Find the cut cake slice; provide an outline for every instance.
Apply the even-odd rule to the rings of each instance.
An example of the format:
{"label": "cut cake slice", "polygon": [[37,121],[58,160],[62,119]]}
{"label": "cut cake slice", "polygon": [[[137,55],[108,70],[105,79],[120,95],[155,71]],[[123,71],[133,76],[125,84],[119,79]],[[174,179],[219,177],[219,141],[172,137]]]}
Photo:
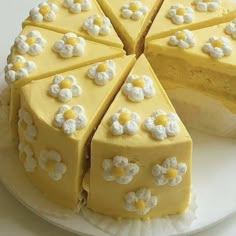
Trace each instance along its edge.
{"label": "cut cake slice", "polygon": [[140,218],[145,219],[164,216],[181,212],[188,207],[191,187],[191,155],[192,141],[186,129],[175,113],[175,111],[161,85],[155,75],[144,55],[142,55],[138,60],[125,83],[109,108],[96,131],[91,143],[91,167],[84,180],[83,186],[88,193],[87,206],[96,212],[118,218]]}
{"label": "cut cake slice", "polygon": [[223,23],[232,20],[236,17],[236,2],[231,0],[218,1],[220,3],[214,3],[212,8],[211,1],[198,1],[199,3],[195,3],[197,1],[189,0],[169,0],[164,2],[156,17],[146,38],[146,42],[159,38],[168,36],[174,33],[179,30],[186,29],[193,30]]}
{"label": "cut cake slice", "polygon": [[135,0],[118,0],[120,1],[114,0],[98,0],[99,3],[110,19],[111,19],[112,23],[116,29],[125,46],[127,53],[134,53],[139,56],[142,53],[144,45],[144,40],[147,33],[150,25],[157,12],[162,4],[163,0],[158,0],[154,1],[150,0],[141,0],[143,1]]}
{"label": "cut cake slice", "polygon": [[19,113],[20,119],[19,124],[20,154],[20,158],[32,183],[48,198],[64,207],[75,208],[80,198],[81,186],[82,178],[87,169],[89,161],[88,157],[89,145],[89,141],[94,132],[94,130],[117,92],[127,76],[135,61],[135,55],[117,58],[78,69],[65,72],[61,74],[32,82],[21,88],[21,108]]}
{"label": "cut cake slice", "polygon": [[[47,0],[49,1],[39,4],[38,6],[31,10],[30,15],[23,23],[23,26],[28,25],[33,25],[39,27],[45,28],[51,30],[61,33],[73,32],[87,39],[123,49],[123,44],[117,34],[113,27],[110,23],[108,18],[104,18],[105,16],[103,12],[98,4],[96,0],[89,0],[90,4],[86,7],[79,7],[80,10],[76,10],[76,5],[80,5],[80,1],[76,3],[76,1],[52,0]],[[85,27],[83,27],[85,21],[87,22]],[[66,4],[63,2],[69,2]]]}

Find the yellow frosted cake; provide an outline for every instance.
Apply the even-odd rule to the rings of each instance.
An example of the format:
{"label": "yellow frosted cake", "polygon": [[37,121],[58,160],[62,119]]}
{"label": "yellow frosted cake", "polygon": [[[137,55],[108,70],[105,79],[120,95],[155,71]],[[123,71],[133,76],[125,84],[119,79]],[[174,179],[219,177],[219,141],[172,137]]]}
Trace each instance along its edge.
{"label": "yellow frosted cake", "polygon": [[[83,202],[87,202],[86,207],[98,213],[118,218],[148,219],[181,213],[188,208],[191,193],[192,141],[182,121],[198,126],[206,130],[207,123],[211,122],[210,130],[218,129],[227,123],[221,134],[225,131],[228,136],[236,137],[235,77],[236,27],[236,3],[229,0],[188,1],[184,0],[119,0],[49,0],[38,5],[29,12],[29,16],[23,23],[23,29],[12,46],[5,70],[5,79],[9,86],[0,96],[1,114],[0,118],[8,117],[13,140],[19,146],[19,162],[29,179],[47,198],[63,207],[74,209]],[[214,102],[219,102],[225,109],[220,111],[221,116],[212,118],[215,110]],[[173,101],[180,115],[177,114],[168,97],[165,90]],[[203,113],[203,104],[208,112]],[[232,129],[228,131],[230,124]]]}

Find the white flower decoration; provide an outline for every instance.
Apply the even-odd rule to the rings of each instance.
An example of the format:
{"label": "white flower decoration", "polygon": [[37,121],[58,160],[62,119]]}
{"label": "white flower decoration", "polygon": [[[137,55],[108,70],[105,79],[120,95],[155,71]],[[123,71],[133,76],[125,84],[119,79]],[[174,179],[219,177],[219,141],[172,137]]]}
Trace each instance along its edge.
{"label": "white flower decoration", "polygon": [[89,78],[93,79],[96,84],[102,86],[106,84],[109,80],[113,79],[115,75],[115,71],[116,67],[115,62],[111,60],[108,60],[102,63],[97,63],[91,66],[88,70],[87,74]]}
{"label": "white flower decoration", "polygon": [[233,20],[233,21],[226,26],[225,31],[227,34],[232,35],[230,36],[234,39],[236,39],[236,19]]}
{"label": "white flower decoration", "polygon": [[174,113],[170,112],[171,113],[167,113],[162,110],[155,110],[157,111],[153,112],[152,116],[144,120],[144,129],[145,129],[151,133],[153,138],[157,140],[164,140],[168,136],[172,137],[176,136],[179,132],[179,126],[178,122],[179,120],[178,116]]}
{"label": "white flower decoration", "polygon": [[220,5],[220,0],[195,0],[195,2],[194,2],[196,5],[196,9],[201,12],[207,12],[205,11],[213,12],[219,9]]}
{"label": "white flower decoration", "polygon": [[75,131],[79,129],[83,129],[86,125],[87,123],[87,119],[84,113],[84,109],[82,106],[78,105],[72,106],[73,107],[66,105],[62,105],[59,109],[55,117],[54,122],[54,126],[58,128],[62,128],[65,134],[70,135],[72,135]]}
{"label": "white flower decoration", "polygon": [[49,177],[51,177],[54,181],[58,181],[62,179],[63,175],[66,173],[67,169],[66,165],[63,163],[62,162],[61,155],[57,152],[53,150],[43,150],[40,152],[39,161],[39,165],[43,170],[47,172]]}
{"label": "white flower decoration", "polygon": [[136,212],[139,215],[144,215],[148,213],[152,208],[156,207],[158,202],[158,198],[156,196],[152,196],[150,190],[145,188],[142,188],[135,192],[129,192],[125,197],[125,209],[132,212]]}
{"label": "white flower decoration", "polygon": [[106,35],[110,34],[111,30],[111,24],[110,19],[104,16],[99,16],[101,15],[94,14],[86,19],[83,24],[83,28],[89,35],[94,36],[102,35]]}
{"label": "white flower decoration", "polygon": [[172,6],[171,7],[168,12],[167,17],[171,19],[173,23],[179,25],[185,23],[191,23],[193,20],[194,15],[194,11],[191,7],[187,6],[184,6],[180,4],[176,4]]}
{"label": "white flower decoration", "polygon": [[136,134],[139,130],[139,128],[138,124],[140,120],[140,116],[137,113],[129,111],[129,110],[125,108],[121,108],[117,113],[113,114],[111,118],[110,117],[110,122],[111,126],[110,129],[113,135],[117,135],[116,136],[125,134],[132,135]]}
{"label": "white flower decoration", "polygon": [[77,80],[76,79],[73,75],[69,75],[64,78],[62,75],[56,75],[54,78],[52,83],[49,88],[49,94],[53,97],[57,98],[62,102],[66,102],[70,101],[73,97],[76,97],[81,95],[82,91],[81,87],[77,84]]}
{"label": "white flower decoration", "polygon": [[68,10],[72,13],[80,13],[82,11],[87,11],[91,9],[91,4],[90,0],[64,0],[63,5],[65,8],[70,9]]}
{"label": "white flower decoration", "polygon": [[141,75],[141,76],[134,74],[130,74],[132,75],[129,75],[122,89],[123,94],[127,96],[130,101],[135,102],[140,102],[144,100],[144,98],[150,98],[154,96],[155,94],[155,89],[153,85],[153,80],[149,77],[145,75]]}
{"label": "white flower decoration", "polygon": [[232,54],[232,49],[230,40],[224,37],[221,37],[213,36],[211,37],[210,37],[207,43],[203,46],[203,50],[204,52],[209,54],[210,56],[214,58],[219,59],[225,56],[228,56]]}
{"label": "white flower decoration", "polygon": [[181,48],[186,49],[193,47],[195,44],[195,40],[194,35],[190,30],[186,29],[177,32],[169,38],[168,44],[172,46],[176,46]]}
{"label": "white flower decoration", "polygon": [[30,12],[30,17],[33,22],[43,22],[41,21],[51,22],[55,20],[56,18],[56,12],[58,11],[58,7],[57,5],[53,3],[43,2],[38,5],[38,7],[33,8]]}
{"label": "white flower decoration", "polygon": [[25,139],[29,142],[33,142],[36,138],[38,133],[35,125],[33,121],[33,119],[29,112],[28,112],[23,108],[22,107],[19,111],[19,120],[18,124],[22,126],[24,129],[24,135]]}
{"label": "white flower decoration", "polygon": [[10,88],[8,87],[6,88],[2,91],[1,90],[0,97],[0,120],[4,121],[8,120],[9,115],[9,111],[10,97]]}
{"label": "white flower decoration", "polygon": [[18,80],[25,78],[36,69],[36,64],[32,61],[28,61],[22,56],[18,55],[14,57],[13,58],[9,64],[5,67],[5,79],[8,84],[10,84]]}
{"label": "white flower decoration", "polygon": [[124,4],[121,9],[121,15],[122,17],[127,19],[138,20],[142,18],[148,11],[148,7],[145,5],[139,0],[134,0],[127,4]]}
{"label": "white flower decoration", "polygon": [[80,37],[73,33],[66,33],[61,40],[56,41],[56,42],[53,47],[54,51],[60,54],[61,57],[66,58],[76,57],[81,56],[84,54],[84,48],[86,44],[86,42],[84,38]]}
{"label": "white flower decoration", "polygon": [[107,181],[115,181],[120,184],[127,184],[131,182],[135,174],[136,175],[139,171],[139,167],[137,164],[133,163],[129,163],[129,161],[126,157],[120,156],[116,156],[112,159],[105,159],[102,164],[103,170],[104,170],[103,175],[104,179]]}
{"label": "white flower decoration", "polygon": [[41,35],[42,34],[38,31],[32,31],[25,35],[19,35],[15,40],[15,45],[17,53],[21,54],[25,54],[27,53],[32,56],[36,56],[40,54],[42,51],[44,47],[47,42]]}
{"label": "white flower decoration", "polygon": [[184,163],[177,163],[176,157],[172,157],[164,160],[161,165],[155,164],[152,169],[152,174],[155,178],[155,182],[158,186],[162,186],[167,184],[171,186],[175,186],[179,184],[182,180],[182,176],[185,175],[185,174],[187,170],[187,165]]}
{"label": "white flower decoration", "polygon": [[30,146],[22,143],[20,143],[18,149],[19,147],[19,155],[20,159],[24,164],[25,170],[28,172],[34,172],[37,166],[37,162],[34,157],[34,154]]}

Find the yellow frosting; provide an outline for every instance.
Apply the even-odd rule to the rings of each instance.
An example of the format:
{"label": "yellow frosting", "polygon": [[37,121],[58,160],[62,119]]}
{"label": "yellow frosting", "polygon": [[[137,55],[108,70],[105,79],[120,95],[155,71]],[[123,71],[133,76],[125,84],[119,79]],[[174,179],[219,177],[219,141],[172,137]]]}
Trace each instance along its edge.
{"label": "yellow frosting", "polygon": [[127,19],[121,18],[121,9],[123,5],[128,3],[130,1],[124,0],[98,0],[99,3],[108,16],[111,20],[119,35],[125,44],[125,48],[128,53],[135,53],[140,55],[143,49],[144,38],[147,32],[147,30],[152,20],[156,14],[159,8],[163,1],[164,0],[142,0],[141,2],[148,7],[149,11],[139,20],[135,21]]}
{"label": "yellow frosting", "polygon": [[101,9],[97,2],[94,0],[90,0],[91,2],[92,7],[90,10],[81,12],[82,13],[74,14],[72,13],[67,9],[63,7],[63,0],[50,0],[47,2],[51,3],[55,3],[58,7],[59,8],[57,12],[56,13],[56,18],[54,21],[50,22],[43,21],[39,23],[37,23],[33,22],[29,17],[23,22],[23,26],[28,25],[33,25],[39,27],[45,28],[51,30],[61,33],[73,32],[80,35],[81,36],[94,41],[107,44],[108,45],[120,48],[123,48],[123,44],[117,35],[116,32],[112,26],[112,32],[108,35],[104,36],[91,37],[82,29],[82,25],[85,20],[92,15],[96,14],[104,16],[104,14]]}
{"label": "yellow frosting", "polygon": [[[146,43],[154,39],[159,38],[165,37],[185,28],[193,30],[219,24],[225,22],[232,20],[236,17],[236,3],[230,0],[221,1],[221,4],[219,10],[212,12],[203,12],[197,11],[193,3],[195,1],[185,0],[168,0],[163,3],[161,8],[156,17],[148,33],[146,39]],[[173,5],[178,3],[184,6],[189,6],[193,8],[194,12],[194,18],[191,23],[178,25],[173,23],[167,16],[168,11]]]}
{"label": "yellow frosting", "polygon": [[[86,116],[88,120],[87,126],[83,129],[79,130],[70,136],[65,135],[62,130],[53,126],[53,121],[59,107],[64,104],[47,94],[54,76],[30,83],[21,89],[21,105],[32,115],[34,123],[38,131],[36,139],[31,145],[35,155],[36,159],[38,159],[41,151],[45,149],[50,150],[54,150],[60,153],[63,162],[68,169],[61,180],[55,181],[49,177],[45,171],[38,167],[33,173],[29,174],[30,181],[50,199],[64,207],[75,208],[78,201],[78,196],[81,189],[82,178],[89,163],[88,159],[85,158],[86,154],[85,148],[96,126],[107,109],[117,90],[121,85],[135,62],[135,55],[116,58],[113,60],[116,64],[116,76],[104,86],[97,86],[92,80],[87,77],[87,71],[90,66],[62,73],[65,78],[68,75],[74,75],[77,79],[79,86],[81,86],[83,93],[81,97],[75,97],[67,104],[71,106],[79,104],[84,107]],[[24,127],[20,125],[19,130],[20,142],[26,142],[24,136]],[[64,115],[66,120],[74,117],[73,111],[69,110]],[[46,165],[49,169],[53,168],[55,163],[51,162]],[[116,170],[117,174],[122,170]]]}
{"label": "yellow frosting", "polygon": [[[10,115],[10,123],[13,130],[13,138],[16,137],[16,126],[17,114],[19,107],[19,88],[29,83],[33,80],[37,80],[66,71],[73,69],[91,64],[96,62],[121,56],[125,54],[123,50],[113,47],[108,46],[91,41],[86,40],[86,44],[85,48],[84,53],[81,57],[74,57],[65,59],[61,57],[56,53],[52,49],[55,42],[63,37],[63,34],[58,33],[44,29],[33,26],[26,26],[21,33],[21,34],[25,35],[33,30],[38,30],[46,40],[47,44],[40,55],[33,57],[27,54],[23,56],[26,58],[24,59],[33,61],[36,65],[36,70],[27,77],[27,78],[19,80],[15,82],[11,85],[11,92]],[[10,63],[10,58],[14,57],[16,54],[14,46],[8,60]],[[21,65],[17,63],[16,67],[20,67]]]}
{"label": "yellow frosting", "polygon": [[[109,120],[111,116],[123,107],[139,114],[141,118],[141,124],[145,118],[151,115],[154,110],[161,109],[167,112],[175,112],[175,111],[162,87],[143,54],[138,60],[130,74],[146,75],[153,79],[154,88],[156,89],[156,94],[153,98],[147,99],[139,103],[129,102],[120,90],[101,122],[92,140],[91,147],[91,161],[90,178],[86,180],[89,185],[88,202],[88,207],[97,212],[115,217],[130,218],[150,218],[182,212],[189,205],[189,200],[191,184],[191,148],[192,144],[191,139],[183,124],[180,121],[180,133],[175,137],[170,137],[162,141],[155,140],[151,137],[150,133],[141,128],[137,134],[131,136],[127,135],[117,136],[113,136],[109,130]],[[104,159],[111,159],[117,155],[127,157],[131,163],[136,163],[140,169],[138,173],[129,184],[120,185],[114,181],[106,181],[103,177],[103,173],[102,164]],[[167,186],[158,186],[154,184],[153,177],[151,171],[153,165],[162,163],[167,157],[176,157],[179,162],[186,163],[188,169],[181,183],[173,187]],[[124,207],[124,196],[129,192],[137,190],[142,187],[151,190],[153,196],[157,196],[159,201],[157,207],[153,208],[144,216],[140,216],[135,213],[127,211]],[[141,201],[137,201],[134,206],[140,210],[145,209],[145,202]],[[176,174],[175,169],[170,169],[166,174],[168,178],[174,178]],[[116,169],[113,171],[116,177],[123,174],[123,169]],[[122,121],[128,119],[127,113],[122,116]],[[166,119],[162,116],[159,122],[164,123]]]}

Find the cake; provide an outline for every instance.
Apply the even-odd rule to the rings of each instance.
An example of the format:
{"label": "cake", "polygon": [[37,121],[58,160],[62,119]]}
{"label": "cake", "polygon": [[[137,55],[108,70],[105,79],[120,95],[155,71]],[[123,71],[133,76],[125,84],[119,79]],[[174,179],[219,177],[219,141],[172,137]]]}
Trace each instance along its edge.
{"label": "cake", "polygon": [[[166,1],[136,0],[108,1],[96,0],[50,0],[38,5],[30,11],[29,16],[23,23],[23,29],[12,47],[5,70],[5,78],[9,86],[2,94],[0,100],[5,117],[9,106],[9,121],[13,140],[19,147],[19,162],[29,179],[47,198],[63,207],[74,209],[85,202],[88,208],[98,213],[117,218],[148,219],[181,213],[188,208],[191,192],[191,172],[192,140],[180,118],[191,124],[197,119],[204,129],[209,116],[196,116],[199,110],[195,110],[195,101],[206,105],[205,99],[196,97],[188,100],[184,93],[175,93],[176,89],[184,89],[190,94],[199,93],[223,103],[232,112],[230,125],[235,123],[235,83],[234,79],[235,65],[233,58],[236,50],[235,33],[236,3],[229,1],[222,2],[217,0],[200,1],[170,0]],[[180,114],[178,116],[165,91],[166,90]],[[225,114],[216,126],[222,127],[225,121]],[[210,120],[213,130],[217,124]],[[229,136],[235,136],[235,128]]]}

